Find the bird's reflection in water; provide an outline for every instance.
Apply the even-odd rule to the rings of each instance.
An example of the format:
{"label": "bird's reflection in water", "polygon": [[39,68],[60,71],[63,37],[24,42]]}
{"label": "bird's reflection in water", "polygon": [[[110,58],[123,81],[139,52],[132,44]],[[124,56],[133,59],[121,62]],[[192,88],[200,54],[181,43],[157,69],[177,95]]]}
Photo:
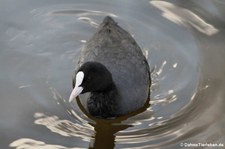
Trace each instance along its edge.
{"label": "bird's reflection in water", "polygon": [[139,114],[145,111],[146,111],[146,109],[150,107],[149,101],[151,100],[149,99],[148,99],[144,106],[136,111],[124,116],[116,118],[117,119],[102,119],[96,118],[90,115],[86,110],[81,103],[79,98],[78,97],[77,103],[80,108],[82,111],[84,113],[91,119],[96,123],[92,124],[90,124],[94,127],[95,133],[94,137],[93,135],[94,141],[90,143],[89,149],[105,149],[107,146],[107,149],[113,149],[115,146],[115,141],[116,133],[120,131],[128,128],[134,126],[131,124],[127,124],[122,122],[124,121],[131,117]]}

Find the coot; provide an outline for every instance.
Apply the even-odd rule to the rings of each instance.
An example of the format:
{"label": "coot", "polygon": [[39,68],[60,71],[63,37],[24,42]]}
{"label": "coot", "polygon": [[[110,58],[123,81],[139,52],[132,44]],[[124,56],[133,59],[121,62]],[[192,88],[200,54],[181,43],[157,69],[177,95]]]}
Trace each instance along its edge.
{"label": "coot", "polygon": [[70,96],[70,102],[80,94],[90,92],[90,96],[87,102],[87,108],[90,114],[96,117],[107,118],[121,116],[134,111],[144,106],[144,105],[149,97],[151,81],[149,67],[148,63],[140,48],[130,34],[119,26],[117,24],[111,17],[107,16],[99,26],[98,30],[86,44],[81,53],[80,59],[78,63],[79,67],[73,79],[73,90]]}

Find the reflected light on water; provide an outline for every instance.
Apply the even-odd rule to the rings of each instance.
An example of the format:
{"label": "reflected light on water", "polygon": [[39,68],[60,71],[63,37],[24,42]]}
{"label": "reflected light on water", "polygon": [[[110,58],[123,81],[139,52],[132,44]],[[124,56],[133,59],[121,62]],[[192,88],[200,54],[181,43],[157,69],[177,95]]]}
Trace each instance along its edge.
{"label": "reflected light on water", "polygon": [[8,146],[13,147],[17,149],[85,149],[83,148],[76,148],[78,147],[73,148],[69,148],[64,146],[51,144],[46,144],[45,142],[32,139],[28,138],[23,138],[19,139],[13,142]]}
{"label": "reflected light on water", "polygon": [[166,103],[171,103],[177,100],[177,96],[175,95],[170,96],[172,97],[168,97],[160,99],[159,99],[152,101],[149,102],[154,105]]}
{"label": "reflected light on water", "polygon": [[26,87],[31,87],[33,85],[22,85],[18,87],[20,88],[18,89],[28,88]]}
{"label": "reflected light on water", "polygon": [[173,68],[176,68],[178,64],[179,63],[175,63],[173,66]]}
{"label": "reflected light on water", "polygon": [[74,15],[79,17],[88,16],[105,16],[107,15],[113,17],[118,17],[118,16],[112,13],[100,11],[92,10],[87,10],[79,9],[81,10],[76,9],[78,10],[70,9],[67,9],[63,10],[58,10],[50,13],[50,14],[65,15]]}
{"label": "reflected light on water", "polygon": [[159,76],[163,71],[164,66],[167,64],[167,61],[164,61],[157,72],[155,73]]}
{"label": "reflected light on water", "polygon": [[86,17],[80,17],[77,19],[85,22],[86,22],[92,26],[96,28],[100,25],[99,24],[95,22],[95,21],[90,18]]}
{"label": "reflected light on water", "polygon": [[66,137],[72,137],[70,136],[80,137],[85,141],[89,142],[90,140],[91,142],[91,138],[94,133],[94,130],[92,126],[88,125],[81,125],[78,123],[74,123],[68,120],[61,120],[56,116],[55,115],[51,116],[46,115],[43,113],[35,113],[34,116],[36,119],[33,124],[42,125],[46,127],[53,132]]}
{"label": "reflected light on water", "polygon": [[81,43],[86,43],[88,41],[84,40],[80,40]]}
{"label": "reflected light on water", "polygon": [[201,18],[197,15],[189,10],[184,8],[181,8],[169,2],[161,1],[150,1],[150,4],[161,10],[163,12],[162,16],[175,23],[179,25],[185,26],[190,25],[199,31],[209,36],[216,34],[219,30],[217,29],[212,25],[208,23]]}

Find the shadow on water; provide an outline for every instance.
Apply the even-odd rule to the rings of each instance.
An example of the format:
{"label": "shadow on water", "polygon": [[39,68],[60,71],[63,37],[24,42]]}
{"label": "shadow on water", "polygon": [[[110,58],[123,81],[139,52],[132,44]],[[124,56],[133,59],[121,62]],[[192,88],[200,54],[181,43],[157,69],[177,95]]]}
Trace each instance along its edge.
{"label": "shadow on water", "polygon": [[115,134],[120,131],[123,130],[127,129],[128,127],[132,127],[132,125],[124,124],[123,123],[124,120],[128,119],[128,118],[139,114],[145,111],[146,111],[146,109],[150,107],[150,99],[148,99],[143,107],[139,109],[124,116],[119,117],[114,119],[101,119],[94,117],[88,113],[88,112],[84,107],[81,102],[79,97],[77,97],[77,103],[82,112],[95,122],[96,123],[90,123],[94,128],[95,132],[95,136],[93,136],[94,140],[94,141],[90,143],[89,149],[105,149],[107,146],[107,149],[113,149],[115,146],[115,139],[116,135]]}
{"label": "shadow on water", "polygon": [[94,138],[94,142],[90,144],[89,149],[105,149],[107,147],[109,149],[113,149],[115,146],[115,133],[116,133],[129,127],[131,126],[127,125],[117,125],[119,126],[112,124],[114,123],[98,120],[95,125],[93,125],[94,128],[96,133],[95,134]]}

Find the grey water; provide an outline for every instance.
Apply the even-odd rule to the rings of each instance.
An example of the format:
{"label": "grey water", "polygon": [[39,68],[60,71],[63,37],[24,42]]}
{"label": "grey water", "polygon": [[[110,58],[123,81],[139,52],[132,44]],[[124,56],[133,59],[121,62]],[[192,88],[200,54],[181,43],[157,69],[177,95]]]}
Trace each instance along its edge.
{"label": "grey water", "polygon": [[[111,1],[97,0],[22,0],[18,1],[8,0],[0,0],[0,148],[30,149],[37,148],[47,149],[86,148],[106,149],[115,148],[144,149],[155,148],[193,148],[197,145],[201,148],[225,148],[225,67],[225,2],[221,0],[190,0],[186,1],[178,0],[145,0],[141,1],[135,0],[115,0]],[[93,118],[86,112],[80,99],[71,103],[68,100],[72,87],[72,78],[80,52],[85,43],[95,32],[102,19],[107,15],[112,17],[125,29],[130,32],[142,49],[150,65],[152,74],[151,98],[148,106],[130,115],[113,120],[104,120]]]}

